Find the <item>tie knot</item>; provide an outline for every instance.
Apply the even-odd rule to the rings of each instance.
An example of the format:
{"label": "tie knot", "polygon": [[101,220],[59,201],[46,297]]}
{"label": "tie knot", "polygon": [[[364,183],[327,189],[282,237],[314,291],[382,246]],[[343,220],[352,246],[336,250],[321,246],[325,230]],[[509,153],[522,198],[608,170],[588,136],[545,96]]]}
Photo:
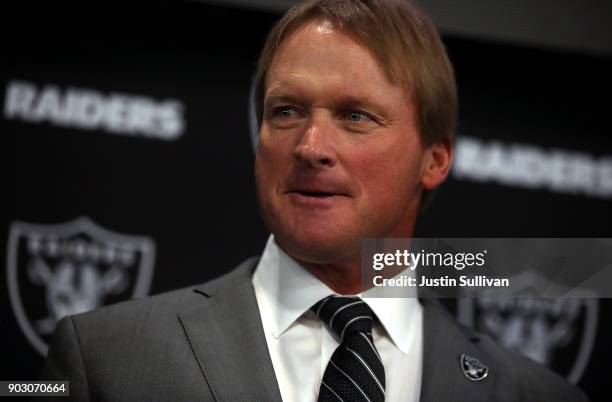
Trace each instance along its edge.
{"label": "tie knot", "polygon": [[312,309],[323,322],[343,341],[349,333],[360,332],[371,334],[374,313],[366,303],[361,299],[357,297],[331,295],[315,304]]}

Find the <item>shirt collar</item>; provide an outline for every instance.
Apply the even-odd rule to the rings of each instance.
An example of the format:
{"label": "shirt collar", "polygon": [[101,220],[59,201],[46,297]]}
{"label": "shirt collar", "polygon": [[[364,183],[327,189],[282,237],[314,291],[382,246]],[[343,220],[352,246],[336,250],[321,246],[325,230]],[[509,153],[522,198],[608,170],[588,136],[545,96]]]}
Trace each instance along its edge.
{"label": "shirt collar", "polygon": [[[268,240],[263,253],[253,276],[253,282],[258,294],[258,300],[270,315],[271,332],[276,339],[318,301],[335,293],[327,286],[299,264],[278,246],[272,234]],[[398,298],[382,298],[368,297],[368,290],[360,295],[374,312],[394,344],[404,353],[408,353],[412,339],[412,331],[415,327],[416,318],[420,316],[422,307],[416,298],[412,297]]]}

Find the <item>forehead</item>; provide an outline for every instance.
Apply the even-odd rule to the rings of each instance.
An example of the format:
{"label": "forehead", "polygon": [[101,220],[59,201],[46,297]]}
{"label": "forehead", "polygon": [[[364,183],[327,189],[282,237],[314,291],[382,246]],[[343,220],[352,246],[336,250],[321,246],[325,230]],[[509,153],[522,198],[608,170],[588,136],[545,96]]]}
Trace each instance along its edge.
{"label": "forehead", "polygon": [[357,96],[365,91],[383,93],[391,88],[399,88],[390,82],[374,53],[363,44],[352,33],[335,28],[332,23],[324,19],[315,19],[306,22],[289,33],[280,44],[270,66],[266,79],[266,93],[287,86],[304,86],[308,89],[316,90],[320,86],[332,91],[337,90],[336,86],[341,86],[344,93],[348,92],[352,95]]}

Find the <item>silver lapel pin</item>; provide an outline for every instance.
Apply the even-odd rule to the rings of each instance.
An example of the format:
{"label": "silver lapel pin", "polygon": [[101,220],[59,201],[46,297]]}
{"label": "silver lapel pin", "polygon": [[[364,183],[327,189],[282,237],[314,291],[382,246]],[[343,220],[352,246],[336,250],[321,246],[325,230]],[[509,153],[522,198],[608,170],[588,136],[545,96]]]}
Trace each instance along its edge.
{"label": "silver lapel pin", "polygon": [[489,368],[476,358],[469,356],[465,354],[462,354],[460,360],[461,369],[463,373],[466,378],[472,381],[480,381],[487,377]]}

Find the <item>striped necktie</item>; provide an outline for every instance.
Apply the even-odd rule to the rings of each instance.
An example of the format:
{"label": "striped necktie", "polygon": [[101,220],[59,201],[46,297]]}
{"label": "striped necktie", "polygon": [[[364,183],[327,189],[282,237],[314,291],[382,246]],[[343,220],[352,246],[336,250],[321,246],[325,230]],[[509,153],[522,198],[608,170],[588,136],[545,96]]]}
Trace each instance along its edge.
{"label": "striped necktie", "polygon": [[339,338],[341,343],[333,353],[324,373],[319,392],[318,401],[351,402],[363,401],[370,402],[383,402],[385,397],[385,381],[384,368],[380,357],[374,345],[371,333],[374,314],[367,304],[357,297],[348,297],[332,295],[318,302],[311,308],[317,315]]}

